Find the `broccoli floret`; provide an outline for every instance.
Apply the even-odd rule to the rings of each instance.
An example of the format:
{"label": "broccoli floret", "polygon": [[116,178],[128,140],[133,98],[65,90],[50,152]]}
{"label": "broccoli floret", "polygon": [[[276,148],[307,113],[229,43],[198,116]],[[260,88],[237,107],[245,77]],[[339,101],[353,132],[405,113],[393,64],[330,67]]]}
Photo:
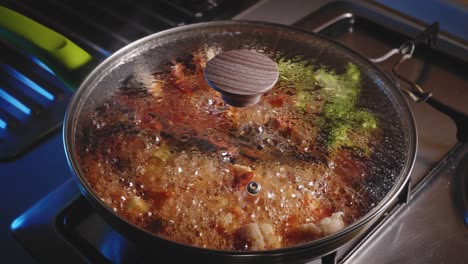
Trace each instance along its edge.
{"label": "broccoli floret", "polygon": [[353,127],[352,123],[348,122],[334,127],[330,129],[328,143],[327,147],[331,150],[335,150],[344,147],[353,149],[359,151],[363,154],[366,155],[370,154],[370,150],[368,145],[369,141],[369,137],[374,129],[369,129],[357,128]]}
{"label": "broccoli floret", "polygon": [[345,72],[341,75],[336,74],[334,71],[329,71],[324,68],[317,70],[314,77],[319,85],[323,87],[328,96],[333,100],[346,99],[350,104],[354,104],[359,94],[360,90],[360,74],[356,66],[352,64],[348,64]]}
{"label": "broccoli floret", "polygon": [[360,73],[357,67],[353,64],[349,63],[347,66],[346,71],[343,76],[346,81],[350,84],[352,84],[359,85],[360,81]]}
{"label": "broccoli floret", "polygon": [[356,126],[360,127],[362,129],[372,130],[377,128],[377,121],[372,113],[366,110],[357,110],[353,112],[351,118],[352,122],[356,123]]}
{"label": "broccoli floret", "polygon": [[294,89],[302,90],[311,88],[316,86],[315,85],[314,70],[312,65],[308,65],[306,62],[302,62],[292,63],[288,61],[282,60],[278,62],[279,78],[280,82],[284,83],[286,87],[290,86],[296,88]]}
{"label": "broccoli floret", "polygon": [[334,127],[331,129],[330,134],[329,145],[334,147],[341,146],[349,146],[351,142],[349,142],[348,134],[347,134],[349,129],[351,128],[349,124],[344,123]]}
{"label": "broccoli floret", "polygon": [[[365,153],[369,153],[368,143],[365,139],[377,128],[377,121],[374,115],[370,112],[356,106],[361,89],[361,75],[359,70],[355,65],[350,63],[346,65],[346,69],[343,74],[339,74],[324,67],[317,69],[310,65],[303,62],[293,63],[285,61],[280,61],[278,65],[282,87],[293,88],[296,95],[295,105],[298,110],[304,112],[309,104],[313,103],[314,93],[322,94],[326,101],[323,107],[323,115],[317,119],[317,123],[321,129],[328,137],[326,145],[330,151],[341,147],[345,147],[357,149]],[[322,88],[312,93],[309,89],[317,87]]]}
{"label": "broccoli floret", "polygon": [[333,98],[336,100],[330,101],[324,106],[324,117],[325,117],[330,120],[337,120],[335,121],[346,119],[352,111],[354,107],[354,102],[343,97],[344,98]]}
{"label": "broccoli floret", "polygon": [[[342,147],[346,147],[358,149],[365,153],[369,153],[368,143],[362,139],[369,136],[371,132],[377,128],[377,121],[374,115],[367,110],[358,108],[356,104],[360,91],[360,73],[356,66],[348,63],[345,73],[338,75],[336,73],[322,69],[317,71],[316,77],[318,81],[324,88],[328,99],[323,109],[324,113],[322,119],[321,124],[327,124],[326,126],[322,126],[322,130],[328,133],[328,140],[327,145],[329,149],[336,149]],[[361,135],[364,137],[358,137],[354,135]]]}
{"label": "broccoli floret", "polygon": [[310,92],[298,91],[295,102],[295,105],[300,111],[304,112],[306,109],[307,105],[311,103],[311,101],[312,101]]}

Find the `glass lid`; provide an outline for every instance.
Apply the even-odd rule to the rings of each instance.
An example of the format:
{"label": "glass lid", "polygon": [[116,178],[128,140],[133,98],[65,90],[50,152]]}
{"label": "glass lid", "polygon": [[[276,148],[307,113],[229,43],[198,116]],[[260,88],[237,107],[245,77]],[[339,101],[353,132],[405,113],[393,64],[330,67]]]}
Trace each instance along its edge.
{"label": "glass lid", "polygon": [[[77,171],[87,189],[113,212],[127,221],[151,233],[169,240],[197,247],[224,250],[266,250],[295,246],[337,233],[356,222],[377,207],[407,175],[410,160],[409,153],[414,143],[411,117],[400,95],[388,80],[365,60],[344,48],[323,38],[283,27],[259,24],[227,22],[177,29],[151,36],[122,51],[95,71],[82,86],[76,96],[82,98],[71,106],[74,122],[72,128],[72,143]],[[213,57],[233,50],[249,50],[268,57],[276,64],[279,73],[277,81],[271,89],[262,95],[257,103],[247,107],[235,107],[226,103],[219,92],[211,87],[205,79],[204,71],[207,64]]]}

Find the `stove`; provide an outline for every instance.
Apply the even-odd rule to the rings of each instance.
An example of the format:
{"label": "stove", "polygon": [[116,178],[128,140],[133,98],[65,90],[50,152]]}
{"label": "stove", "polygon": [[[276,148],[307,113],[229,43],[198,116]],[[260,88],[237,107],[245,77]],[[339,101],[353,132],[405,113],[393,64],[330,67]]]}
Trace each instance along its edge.
{"label": "stove", "polygon": [[[31,1],[2,1],[64,34],[85,47],[94,56],[96,64],[113,52],[131,41],[147,34],[186,23],[226,18],[260,20],[289,24],[307,31],[316,32],[341,43],[370,58],[378,58],[424,31],[433,21],[423,23],[411,16],[377,2],[283,1],[244,1],[236,6],[223,6],[223,1],[193,1],[207,3],[203,8],[183,5],[180,1],[142,1],[140,5],[129,5],[126,0],[113,1],[110,8],[105,0],[97,3],[47,0],[47,6]],[[452,119],[425,103],[417,103],[408,97],[417,124],[418,140],[417,158],[409,183],[396,201],[381,218],[375,220],[368,231],[336,251],[310,263],[464,263],[468,257],[468,217],[467,212],[468,144],[457,141],[457,133],[467,133],[462,125],[456,126]],[[8,214],[0,219],[3,229],[8,225],[16,242],[9,237],[1,240],[7,262],[29,263],[33,260],[46,263],[146,263],[145,256],[136,245],[111,228],[89,205],[71,178],[63,152],[59,132],[49,132],[61,122],[57,120],[46,125],[37,120],[31,127],[43,128],[42,137],[23,136],[9,139],[0,128],[0,141],[17,140],[23,144],[11,144],[19,148],[11,153],[26,153],[0,164],[3,178],[9,177],[8,186],[1,188],[5,198],[1,209]],[[416,46],[412,58],[402,63],[398,70],[405,78],[417,83],[434,97],[459,112],[468,113],[468,37],[446,28],[442,25],[435,48],[423,43]],[[5,42],[1,42],[0,60],[13,68],[20,68],[25,76],[33,76],[37,72],[43,74],[32,80],[53,92],[59,102],[39,107],[39,113],[32,116],[38,120],[47,115],[63,115],[63,109],[73,92],[58,81],[51,72],[36,59]],[[395,55],[377,64],[404,88],[410,87],[403,81],[398,79],[392,71],[401,56]],[[15,124],[16,116],[1,108],[0,117],[6,124]],[[124,10],[129,10],[129,16],[118,19],[120,24],[110,23]],[[28,124],[20,119],[13,128],[17,130]],[[4,70],[0,75],[3,82],[11,72]],[[81,25],[73,22],[74,17],[84,21]],[[50,7],[62,11],[51,14]],[[89,11],[93,7],[104,12]],[[22,58],[20,65],[14,57]],[[18,53],[6,52],[6,48]]]}

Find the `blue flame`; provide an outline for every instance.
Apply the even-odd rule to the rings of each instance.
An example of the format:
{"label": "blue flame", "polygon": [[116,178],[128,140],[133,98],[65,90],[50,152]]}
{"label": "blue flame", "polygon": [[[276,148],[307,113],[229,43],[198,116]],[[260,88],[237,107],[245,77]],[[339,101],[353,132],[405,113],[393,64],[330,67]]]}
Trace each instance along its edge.
{"label": "blue flame", "polygon": [[4,120],[0,118],[0,128],[5,129],[7,128],[7,124]]}
{"label": "blue flame", "polygon": [[99,52],[106,57],[108,57],[113,53],[109,51],[102,48],[99,48]]}
{"label": "blue flame", "polygon": [[15,98],[1,88],[0,89],[0,97],[3,98],[11,104],[20,110],[24,113],[28,115],[30,115],[32,110]]}
{"label": "blue flame", "polygon": [[42,62],[42,61],[35,57],[30,55],[31,56],[29,56],[32,61],[37,65],[40,67],[53,75],[55,75],[55,72],[50,68]]}
{"label": "blue flame", "polygon": [[39,85],[24,75],[13,68],[5,64],[3,66],[6,71],[12,75],[18,80],[22,82],[24,84],[40,94],[49,100],[52,101],[55,99],[54,95],[49,92]]}
{"label": "blue flame", "polygon": [[10,228],[13,231],[17,230],[20,226],[21,227],[24,221],[24,217],[22,216],[21,216],[17,218],[11,223]]}

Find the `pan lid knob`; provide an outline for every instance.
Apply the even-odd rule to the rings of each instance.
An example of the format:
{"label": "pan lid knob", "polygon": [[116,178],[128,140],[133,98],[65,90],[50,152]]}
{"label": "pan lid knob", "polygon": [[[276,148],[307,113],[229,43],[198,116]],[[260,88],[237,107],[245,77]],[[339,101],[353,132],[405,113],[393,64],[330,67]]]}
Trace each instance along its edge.
{"label": "pan lid knob", "polygon": [[237,107],[246,107],[256,104],[259,100],[262,94],[268,91],[274,86],[278,79],[279,73],[278,68],[275,62],[266,56],[255,51],[242,49],[243,50],[233,50],[222,53],[216,56],[207,63],[205,70],[205,77],[210,86],[221,93],[223,100],[228,104]]}

